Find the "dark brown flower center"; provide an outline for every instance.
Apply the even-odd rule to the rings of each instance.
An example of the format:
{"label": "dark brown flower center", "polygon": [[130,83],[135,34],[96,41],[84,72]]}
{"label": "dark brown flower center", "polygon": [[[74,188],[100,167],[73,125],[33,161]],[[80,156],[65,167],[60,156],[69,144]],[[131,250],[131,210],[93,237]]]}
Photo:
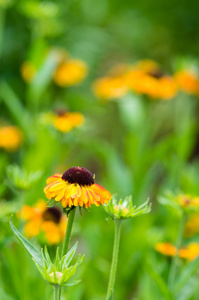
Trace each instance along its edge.
{"label": "dark brown flower center", "polygon": [[44,212],[42,216],[43,218],[43,220],[47,221],[51,221],[58,224],[60,220],[62,214],[61,213],[60,209],[56,207],[49,207],[51,208],[47,208]]}
{"label": "dark brown flower center", "polygon": [[82,167],[73,167],[64,172],[63,176],[62,174],[62,179],[69,182],[70,183],[77,183],[82,186],[90,186],[95,183],[94,182],[94,181],[92,173],[86,169]]}
{"label": "dark brown flower center", "polygon": [[147,74],[154,78],[159,79],[163,77],[164,75],[164,74],[161,70],[155,69],[150,71],[147,73]]}
{"label": "dark brown flower center", "polygon": [[68,113],[69,112],[65,109],[60,108],[55,110],[55,114],[60,117],[61,117]]}

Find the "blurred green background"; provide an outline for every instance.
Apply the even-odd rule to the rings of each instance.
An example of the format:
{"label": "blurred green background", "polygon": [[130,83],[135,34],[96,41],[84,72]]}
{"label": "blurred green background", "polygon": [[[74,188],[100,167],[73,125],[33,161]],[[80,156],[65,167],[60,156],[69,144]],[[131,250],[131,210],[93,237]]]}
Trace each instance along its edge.
{"label": "blurred green background", "polygon": [[[141,204],[149,196],[152,203],[152,212],[148,215],[123,222],[114,300],[146,300],[165,299],[147,268],[148,260],[153,265],[155,270],[167,281],[170,259],[155,252],[154,246],[157,242],[166,240],[175,243],[177,233],[178,217],[172,209],[162,208],[156,199],[167,190],[177,193],[181,192],[197,195],[199,191],[198,128],[199,104],[197,96],[180,92],[170,101],[153,101],[145,96],[137,95],[132,92],[115,101],[101,101],[94,95],[92,85],[95,79],[105,75],[111,67],[117,64],[131,64],[142,59],[152,59],[159,63],[164,72],[172,74],[182,65],[192,65],[198,71],[199,32],[198,1],[173,1],[141,0],[137,2],[129,1],[93,1],[89,0],[75,1],[24,1],[0,0],[0,125],[16,125],[23,133],[24,141],[21,147],[13,152],[0,149],[0,299],[5,300],[39,300],[52,298],[52,287],[48,287],[41,278],[30,258],[12,235],[8,223],[10,214],[20,210],[23,204],[33,205],[40,198],[44,198],[43,188],[47,177],[57,172],[61,173],[73,166],[83,166],[95,174],[96,182],[102,185],[112,193],[117,193],[119,198],[132,194],[135,205]],[[107,216],[102,207],[92,207],[82,216],[77,213],[71,245],[77,240],[79,241],[78,251],[87,255],[76,277],[83,279],[79,285],[65,289],[62,299],[100,300],[105,299],[112,254],[114,226],[113,221],[107,220]],[[58,64],[53,49],[64,49],[74,58],[83,60],[88,67],[88,74],[84,81],[77,85],[64,88],[55,85],[52,81],[52,75]],[[62,133],[42,123],[42,114],[52,112],[60,108],[80,112],[85,116],[85,124],[67,133]],[[16,164],[26,172],[42,171],[41,176],[26,190],[17,189],[16,183],[8,171],[8,166]],[[183,289],[176,294],[173,299],[198,299],[197,275],[193,272]],[[38,71],[36,78],[28,84],[21,76],[21,67],[24,61],[30,61],[34,63]],[[15,220],[22,231],[22,222]],[[180,268],[185,268],[187,263],[182,262]],[[193,240],[197,242],[199,236],[194,236]],[[51,246],[52,254],[56,246]]]}

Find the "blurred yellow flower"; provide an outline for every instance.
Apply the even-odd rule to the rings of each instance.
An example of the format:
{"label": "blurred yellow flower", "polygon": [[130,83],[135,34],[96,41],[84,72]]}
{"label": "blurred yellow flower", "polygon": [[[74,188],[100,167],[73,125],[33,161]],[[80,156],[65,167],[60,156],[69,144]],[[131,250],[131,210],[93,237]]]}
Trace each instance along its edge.
{"label": "blurred yellow flower", "polygon": [[64,240],[65,233],[67,225],[67,217],[61,213],[60,209],[56,207],[52,207],[48,208],[46,202],[41,199],[33,206],[24,205],[20,213],[21,220],[27,221],[24,227],[24,234],[29,238],[37,236],[40,234],[44,236],[45,241],[49,244],[56,244]]}
{"label": "blurred yellow flower", "polygon": [[58,111],[56,114],[52,115],[52,123],[54,127],[58,130],[62,132],[68,132],[74,128],[80,126],[84,123],[84,118],[82,114],[78,112],[72,112],[62,111]]}
{"label": "blurred yellow flower", "polygon": [[22,143],[23,138],[22,133],[19,128],[9,125],[11,126],[1,126],[0,129],[0,148],[2,148],[8,151],[14,151],[18,149]]}
{"label": "blurred yellow flower", "polygon": [[34,78],[36,74],[36,68],[33,63],[29,61],[25,61],[22,65],[20,70],[22,78],[23,78],[25,82],[30,83]]}
{"label": "blurred yellow flower", "polygon": [[82,167],[72,167],[66,171],[62,174],[57,173],[47,179],[47,185],[44,189],[45,194],[48,199],[54,198],[56,202],[57,201],[61,201],[62,206],[65,207],[79,206],[88,208],[94,203],[97,207],[101,204],[107,203],[111,198],[111,194],[106,189],[99,185],[94,183],[94,179],[92,173],[86,169]]}
{"label": "blurred yellow flower", "polygon": [[191,237],[199,233],[199,215],[198,213],[193,215],[192,215],[188,220],[185,225],[184,230],[184,236],[187,237]]}
{"label": "blurred yellow flower", "polygon": [[187,209],[185,208],[189,208],[198,209],[199,207],[199,197],[194,197],[188,194],[182,194],[178,195],[175,199],[175,200],[181,207]]}
{"label": "blurred yellow flower", "polygon": [[191,261],[196,259],[199,255],[199,244],[194,242],[192,243],[191,243],[186,247],[181,248],[179,251],[179,257],[189,260],[191,260]]}
{"label": "blurred yellow flower", "polygon": [[97,97],[103,99],[115,99],[119,98],[123,96],[128,92],[128,88],[125,81],[125,77],[122,75],[117,75],[119,76],[106,77],[98,79],[94,82],[93,87],[94,92]]}
{"label": "blurred yellow flower", "polygon": [[155,246],[155,250],[164,255],[169,256],[175,256],[177,253],[177,248],[170,243],[166,242],[168,243],[157,243]]}
{"label": "blurred yellow flower", "polygon": [[167,100],[171,99],[176,95],[177,91],[177,85],[174,79],[170,76],[164,75],[161,71],[158,64],[152,61],[148,60],[139,62],[132,66],[126,75],[126,81],[129,88],[136,93],[140,94],[144,94],[152,98],[157,99],[162,99]]}
{"label": "blurred yellow flower", "polygon": [[175,79],[178,85],[181,90],[189,94],[194,94],[199,95],[199,80],[197,76],[193,71],[187,70],[182,70],[175,73]]}
{"label": "blurred yellow flower", "polygon": [[53,79],[54,81],[58,86],[65,87],[74,85],[80,82],[84,79],[87,74],[87,67],[85,63],[83,61],[75,59],[69,59],[60,63],[53,76]]}
{"label": "blurred yellow flower", "polygon": [[188,246],[182,247],[182,248],[178,250],[176,247],[169,243],[157,243],[155,246],[156,251],[157,251],[162,254],[168,256],[173,256],[177,255],[181,258],[189,260],[193,260],[197,258],[199,255],[199,244],[192,242],[194,243],[190,243]]}

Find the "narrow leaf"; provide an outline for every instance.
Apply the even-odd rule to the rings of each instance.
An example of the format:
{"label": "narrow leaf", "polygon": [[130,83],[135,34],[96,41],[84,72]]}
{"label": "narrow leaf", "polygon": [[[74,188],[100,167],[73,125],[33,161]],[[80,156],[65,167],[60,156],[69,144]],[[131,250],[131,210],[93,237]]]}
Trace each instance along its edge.
{"label": "narrow leaf", "polygon": [[175,288],[175,293],[178,294],[189,280],[194,273],[196,272],[199,267],[199,256],[197,259],[190,263],[189,263],[187,267],[185,267],[183,271],[182,271],[178,281],[177,282]]}
{"label": "narrow leaf", "polygon": [[13,232],[16,237],[19,241],[24,247],[34,260],[41,266],[42,266],[42,257],[40,253],[35,247],[35,246],[30,243],[16,228],[13,224],[12,221],[12,216],[10,220],[10,225]]}
{"label": "narrow leaf", "polygon": [[148,262],[146,262],[146,266],[145,264],[146,270],[151,277],[154,281],[159,289],[160,293],[161,293],[165,300],[172,300],[174,299],[172,294],[170,290],[168,288],[165,282],[161,276],[153,269],[152,265]]}

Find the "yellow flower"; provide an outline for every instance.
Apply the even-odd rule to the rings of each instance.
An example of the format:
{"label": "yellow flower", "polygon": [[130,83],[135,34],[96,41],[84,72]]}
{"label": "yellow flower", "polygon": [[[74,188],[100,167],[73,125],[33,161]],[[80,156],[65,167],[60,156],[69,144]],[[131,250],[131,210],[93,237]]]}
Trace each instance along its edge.
{"label": "yellow flower", "polygon": [[38,234],[43,234],[44,237],[48,244],[56,244],[63,240],[64,240],[65,233],[67,225],[67,217],[61,213],[61,211],[56,207],[52,207],[48,208],[44,200],[40,200],[33,206],[23,205],[21,212],[21,216],[22,220],[26,221],[24,228],[24,233],[27,237],[31,238],[40,235]]}
{"label": "yellow flower", "polygon": [[181,194],[177,196],[176,199],[175,199],[178,204],[180,204],[181,207],[187,209],[185,208],[189,208],[198,209],[199,207],[199,197],[194,197],[188,194]]}
{"label": "yellow flower", "polygon": [[0,148],[2,148],[9,151],[14,151],[18,149],[22,143],[22,134],[20,130],[17,127],[13,126],[4,126],[0,127]]}
{"label": "yellow flower", "polygon": [[87,74],[87,67],[85,63],[83,61],[74,59],[69,59],[64,61],[58,66],[58,67],[53,76],[53,79],[55,83],[59,86],[63,87],[70,86],[74,85],[80,82],[84,79]]}
{"label": "yellow flower", "polygon": [[94,179],[92,173],[86,169],[82,167],[73,167],[61,174],[58,173],[52,176],[47,179],[47,185],[44,189],[45,194],[48,199],[54,198],[56,202],[57,201],[61,201],[62,206],[65,207],[79,206],[88,208],[94,203],[97,207],[101,204],[107,203],[111,198],[111,194],[106,189],[99,185],[94,183]]}
{"label": "yellow flower", "polygon": [[192,215],[186,223],[185,225],[184,232],[185,237],[190,237],[198,233],[199,233],[199,214],[196,214]]}
{"label": "yellow flower", "polygon": [[36,74],[36,68],[33,63],[29,61],[26,61],[22,64],[20,72],[21,71],[22,78],[23,78],[25,82],[30,83],[34,78]]}
{"label": "yellow flower", "polygon": [[191,243],[186,247],[184,247],[179,250],[179,257],[186,259],[191,260],[191,261],[196,259],[199,255],[199,244],[197,243]]}
{"label": "yellow flower", "polygon": [[158,65],[148,64],[145,66],[141,65],[141,67],[139,64],[134,66],[127,72],[126,76],[126,80],[127,84],[131,90],[133,90],[135,93],[148,95],[150,97],[156,99],[170,99],[174,97],[176,95],[177,91],[177,86],[175,81],[172,77],[164,75],[162,73],[158,67]]}
{"label": "yellow flower", "polygon": [[197,258],[199,255],[199,244],[192,242],[194,243],[190,243],[188,246],[182,247],[182,248],[178,250],[176,247],[169,243],[157,243],[155,246],[156,251],[157,251],[162,254],[168,256],[173,256],[177,255],[181,258],[189,260],[193,260]]}
{"label": "yellow flower", "polygon": [[199,95],[199,81],[197,75],[193,72],[189,70],[180,70],[182,71],[178,71],[175,75],[175,78],[178,85],[181,90],[189,94],[194,94]]}
{"label": "yellow flower", "polygon": [[93,89],[95,94],[98,98],[107,99],[115,99],[119,98],[123,96],[128,92],[128,88],[126,84],[124,76],[120,75],[116,76],[108,77],[101,78],[95,81],[93,85]]}
{"label": "yellow flower", "polygon": [[157,251],[162,254],[168,256],[175,256],[177,254],[177,250],[176,247],[169,243],[157,243],[155,246],[156,251]]}
{"label": "yellow flower", "polygon": [[164,76],[158,80],[158,92],[156,97],[162,99],[168,100],[174,98],[177,93],[177,86],[173,78],[168,76]]}
{"label": "yellow flower", "polygon": [[82,114],[78,112],[72,112],[60,111],[62,112],[58,112],[52,116],[52,122],[54,127],[58,130],[62,132],[67,132],[71,130],[75,127],[81,126],[84,122],[84,118]]}

